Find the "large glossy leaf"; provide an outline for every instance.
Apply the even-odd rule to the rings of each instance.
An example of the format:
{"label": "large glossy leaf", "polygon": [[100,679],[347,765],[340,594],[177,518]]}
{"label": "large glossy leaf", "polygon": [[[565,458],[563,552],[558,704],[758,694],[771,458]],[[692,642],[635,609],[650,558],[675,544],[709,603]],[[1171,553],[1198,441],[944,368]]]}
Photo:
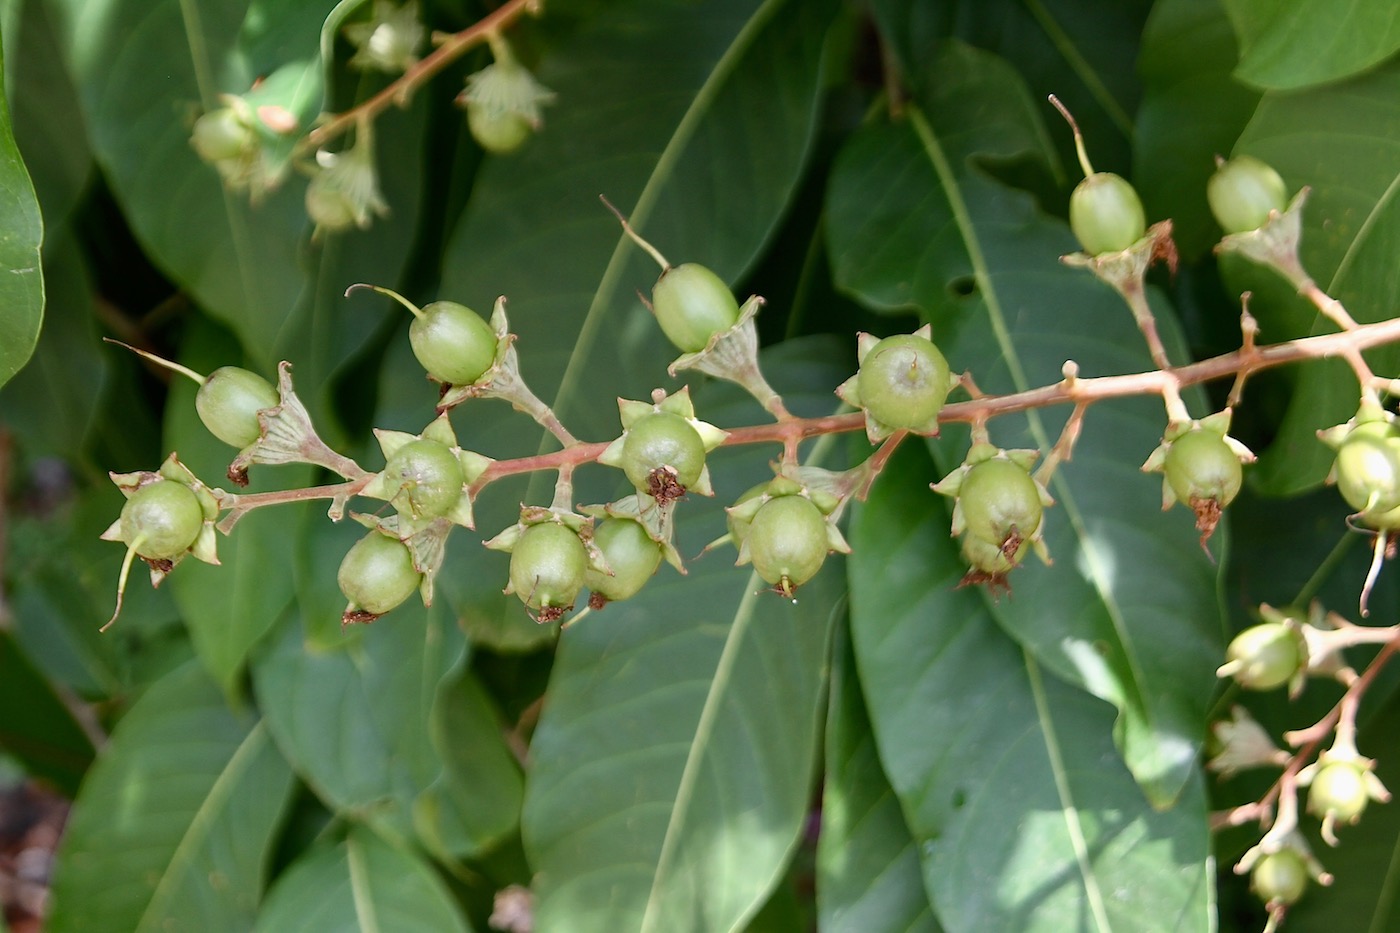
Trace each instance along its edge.
{"label": "large glossy leaf", "polygon": [[[1174,239],[1185,256],[1197,256],[1218,240],[1221,232],[1208,210],[1205,185],[1215,167],[1214,156],[1231,154],[1235,141],[1254,111],[1261,95],[1231,76],[1238,58],[1235,36],[1226,17],[1222,0],[1165,0],[1155,5],[1142,35],[1139,65],[1145,92],[1136,120],[1133,180],[1150,219],[1172,218]],[[1182,126],[1191,126],[1191,132],[1182,132]]]}
{"label": "large glossy leaf", "polygon": [[919,854],[897,799],[880,765],[876,744],[856,675],[855,661],[844,630],[838,632],[839,650],[834,651],[825,747],[826,769],[817,857],[817,897],[820,913],[820,928],[835,933],[857,933],[874,930],[936,933],[940,930],[922,883]]}
{"label": "large glossy leaf", "polygon": [[[1301,92],[1267,94],[1238,142],[1237,151],[1251,153],[1275,166],[1292,187],[1310,185],[1313,191],[1305,208],[1302,262],[1323,290],[1341,301],[1358,321],[1384,320],[1400,303],[1400,283],[1393,274],[1396,247],[1400,236],[1400,62],[1391,62],[1375,72],[1337,85]],[[1315,430],[1346,420],[1356,409],[1358,397],[1356,379],[1345,363],[1313,362],[1300,369],[1291,405],[1273,445],[1262,456],[1254,479],[1276,494],[1290,494],[1320,483],[1330,467],[1333,453],[1316,439]],[[1367,355],[1377,373],[1392,374],[1400,368],[1400,352],[1388,347]],[[1318,333],[1336,329],[1319,317],[1312,326]],[[1271,340],[1299,335],[1274,332]]]}
{"label": "large glossy leaf", "polygon": [[[834,557],[791,603],[768,592],[749,567],[735,568],[731,549],[690,560],[684,579],[665,566],[636,598],[606,607],[563,633],[541,724],[533,740],[522,829],[532,865],[538,872],[539,928],[575,931],[734,929],[761,907],[798,841],[806,816],[817,753],[830,624],[840,595],[841,565]],[[771,472],[765,463],[775,451],[753,449],[712,454],[719,501],[686,501],[681,506],[679,547],[688,556],[725,531],[722,505]],[[784,345],[781,360],[769,360],[764,369],[796,411],[831,410],[831,346],[824,342]],[[753,402],[716,404],[705,394],[699,403],[722,424],[750,424],[761,416]]]}
{"label": "large glossy leaf", "polygon": [[393,845],[366,828],[356,826],[341,844],[308,853],[294,863],[272,888],[254,929],[263,933],[280,933],[332,931],[362,931],[413,930],[465,933],[472,929],[429,864],[417,855]]}
{"label": "large glossy leaf", "polygon": [[70,796],[76,793],[79,781],[90,764],[95,751],[92,741],[75,715],[72,697],[61,695],[24,654],[8,631],[0,631],[0,706],[10,711],[0,722],[0,749],[23,763],[26,770],[45,779]]}
{"label": "large glossy leaf", "polygon": [[[839,283],[872,304],[917,306],[930,320],[954,370],[970,370],[984,392],[1012,392],[1058,381],[1064,360],[1075,359],[1083,376],[1152,369],[1128,309],[1108,287],[1057,262],[1074,244],[1063,224],[1038,214],[1031,199],[991,180],[977,169],[977,160],[1034,152],[1037,139],[1021,87],[1004,63],[959,46],[942,47],[926,91],[927,112],[912,107],[907,123],[869,128],[850,140],[835,169],[830,192],[830,246]],[[1091,408],[1072,461],[1061,468],[1050,488],[1059,505],[1045,516],[1054,567],[1026,566],[1012,576],[1015,597],[992,606],[992,614],[1041,664],[1119,707],[1115,735],[1129,766],[1155,804],[1168,806],[1190,779],[1221,645],[1212,568],[1184,511],[1160,512],[1160,482],[1137,471],[1158,442],[1166,420],[1158,400],[1134,399]],[[1067,411],[1040,411],[992,422],[992,438],[1003,446],[1050,448]],[[938,476],[957,467],[966,446],[952,443],[938,448]],[[1162,329],[1173,335],[1170,313],[1159,308]]]}
{"label": "large glossy leaf", "polygon": [[920,486],[933,465],[914,447],[892,463],[854,520],[850,567],[853,641],[880,755],[918,845],[926,887],[942,925],[950,931],[1176,931],[1213,929],[1212,880],[1203,785],[1193,771],[1172,811],[1151,809],[1108,741],[1111,708],[1057,680],[992,621],[997,608],[984,591],[956,586],[964,568],[946,532],[947,508]]}
{"label": "large glossy leaf", "polygon": [[1370,68],[1400,51],[1400,16],[1391,0],[1226,0],[1226,9],[1239,36],[1242,54],[1237,73],[1241,79],[1267,89],[1292,90],[1345,78]]}
{"label": "large glossy leaf", "polygon": [[[261,77],[259,104],[285,105],[306,127],[322,106],[321,24],[331,4],[183,4],[173,0],[63,0],[65,36],[97,157],[131,227],[155,263],[239,336],[260,370],[272,372],[278,351],[295,347],[305,386],[316,387],[376,328],[380,316],[364,307],[347,313],[341,294],[354,281],[394,282],[411,243],[416,214],[422,107],[386,114],[378,123],[376,136],[382,187],[394,213],[370,229],[327,237],[323,242],[308,243],[303,180],[294,172],[275,190],[251,205],[246,192],[225,191],[215,170],[201,162],[189,144],[190,126],[199,112],[219,106],[219,94],[246,94]],[[315,392],[305,394],[315,412]]]}
{"label": "large glossy leaf", "polygon": [[0,386],[4,385],[28,360],[36,343],[43,314],[44,292],[40,261],[43,227],[36,195],[13,135],[9,106],[0,98]]}
{"label": "large glossy leaf", "polygon": [[197,665],[187,664],[155,684],[127,714],[84,784],[64,836],[48,928],[55,931],[106,929],[149,931],[176,929],[247,931],[256,911],[275,832],[292,790],[292,774],[262,724],[230,713],[217,686]]}

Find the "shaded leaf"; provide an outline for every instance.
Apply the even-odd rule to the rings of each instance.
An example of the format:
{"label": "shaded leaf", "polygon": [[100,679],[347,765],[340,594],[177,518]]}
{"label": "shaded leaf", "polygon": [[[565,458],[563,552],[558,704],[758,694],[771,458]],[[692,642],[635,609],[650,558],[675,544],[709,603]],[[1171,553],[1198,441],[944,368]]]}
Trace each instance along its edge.
{"label": "shaded leaf", "polygon": [[[837,164],[829,193],[831,250],[839,284],[873,304],[909,303],[923,311],[954,370],[970,369],[983,392],[1013,392],[1059,381],[1064,360],[1074,359],[1085,376],[1153,369],[1128,309],[1106,285],[1056,262],[1074,244],[1063,224],[1038,214],[1030,197],[999,185],[978,170],[976,160],[1035,150],[1038,143],[1022,87],[1004,63],[963,47],[943,48],[927,94],[928,116],[913,108],[907,124],[872,127],[851,138]],[[1056,566],[1025,566],[1012,576],[1016,597],[993,606],[991,615],[1056,674],[1113,703],[1121,713],[1114,732],[1129,766],[1155,804],[1168,806],[1191,778],[1221,645],[1213,571],[1186,511],[1160,512],[1160,483],[1137,470],[1158,443],[1166,421],[1158,400],[1141,398],[1098,404],[1089,413],[1071,462],[1058,471],[1050,490],[1060,504],[1046,513],[1046,538]],[[992,439],[1003,446],[1050,449],[1068,412],[1040,410],[992,422]],[[937,479],[959,465],[966,448],[951,442],[937,446]],[[1159,307],[1158,320],[1172,351],[1181,356],[1170,313]]]}
{"label": "shaded leaf", "polygon": [[856,676],[855,661],[844,633],[838,633],[841,650],[834,652],[825,746],[826,768],[817,859],[817,892],[821,929],[844,933],[877,930],[937,933],[940,929],[923,887],[919,854],[895,794],[881,767],[875,741]]}
{"label": "shaded leaf", "polygon": [[424,930],[467,933],[471,928],[428,863],[412,853],[387,842],[365,827],[355,827],[341,844],[309,853],[293,863],[274,885],[257,920],[256,930],[264,933],[339,931]]}
{"label": "shaded leaf", "polygon": [[21,762],[29,773],[46,779],[66,795],[73,796],[95,752],[92,741],[78,721],[69,705],[73,698],[62,696],[20,650],[10,632],[0,631],[0,707],[10,711],[0,722],[0,748]]}
{"label": "shaded leaf", "polygon": [[[762,906],[796,845],[806,819],[817,747],[831,618],[839,598],[841,566],[835,557],[789,602],[768,591],[748,567],[733,567],[733,550],[722,549],[689,561],[685,578],[665,566],[637,597],[610,605],[562,633],[544,714],[533,740],[523,822],[525,843],[538,877],[537,925],[588,931],[736,928]],[[725,530],[722,506],[772,471],[764,464],[774,449],[715,452],[716,500],[682,502],[678,547],[689,556]],[[831,410],[830,387],[839,381],[828,364],[830,343],[785,343],[779,359],[765,362],[767,375],[796,411]],[[753,402],[720,404],[707,392],[696,403],[725,424],[752,423],[760,414]]]}
{"label": "shaded leaf", "polygon": [[1242,54],[1237,73],[1241,79],[1266,89],[1292,90],[1345,78],[1366,70],[1391,56],[1400,46],[1400,15],[1388,0],[1224,0],[1240,42]]}
{"label": "shaded leaf", "polygon": [[63,838],[48,928],[55,931],[100,929],[146,930],[248,930],[260,899],[267,859],[292,787],[292,775],[262,724],[230,714],[217,687],[197,665],[187,664],[152,686],[124,718],[82,787]]}
{"label": "shaded leaf", "polygon": [[13,136],[9,106],[0,98],[0,386],[4,385],[29,359],[38,337],[44,306],[44,287],[40,259],[43,225],[34,188]]}
{"label": "shaded leaf", "polygon": [[956,587],[964,567],[947,532],[948,510],[919,483],[932,467],[926,455],[913,446],[892,462],[852,524],[852,638],[880,754],[919,848],[926,888],[945,929],[970,931],[1161,930],[1213,930],[1212,877],[1202,782],[1192,771],[1173,810],[1156,813],[1142,796],[1108,740],[1112,709],[1056,680],[994,625],[995,606],[982,589]]}

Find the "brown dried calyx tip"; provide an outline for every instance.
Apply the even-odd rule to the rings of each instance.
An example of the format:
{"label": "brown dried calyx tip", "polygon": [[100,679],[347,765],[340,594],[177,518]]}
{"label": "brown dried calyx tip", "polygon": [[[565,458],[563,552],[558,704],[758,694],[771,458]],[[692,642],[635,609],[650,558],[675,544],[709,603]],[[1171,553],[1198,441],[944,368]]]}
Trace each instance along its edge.
{"label": "brown dried calyx tip", "polygon": [[342,616],[342,628],[350,625],[359,624],[368,624],[373,622],[380,618],[380,614],[372,613],[366,610],[360,609],[347,609]]}
{"label": "brown dried calyx tip", "polygon": [[573,608],[572,606],[550,606],[542,608],[534,617],[537,624],[550,624],[559,620]]}
{"label": "brown dried calyx tip", "polygon": [[993,573],[976,569],[970,569],[960,580],[956,588],[979,585],[985,586],[995,601],[1003,593],[1010,597],[1013,589],[1006,573]]}
{"label": "brown dried calyx tip", "polygon": [[662,466],[652,471],[648,477],[648,487],[647,492],[659,505],[664,506],[685,497],[687,490],[678,480],[676,470],[668,466]]}
{"label": "brown dried calyx tip", "polygon": [[1189,504],[1196,516],[1196,529],[1201,533],[1200,544],[1203,550],[1215,561],[1207,546],[1208,541],[1218,526],[1223,510],[1219,501],[1216,497],[1192,498]]}

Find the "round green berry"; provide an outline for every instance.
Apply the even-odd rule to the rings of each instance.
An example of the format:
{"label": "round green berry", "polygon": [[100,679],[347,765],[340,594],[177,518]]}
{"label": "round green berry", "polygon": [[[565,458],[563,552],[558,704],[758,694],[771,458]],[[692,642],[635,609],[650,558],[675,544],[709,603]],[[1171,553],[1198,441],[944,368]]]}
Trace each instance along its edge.
{"label": "round green berry", "polygon": [[339,587],[354,608],[375,617],[385,614],[405,601],[421,585],[422,575],[414,566],[410,549],[397,538],[378,531],[372,531],[352,546],[343,559],[337,575]]}
{"label": "round green berry", "polygon": [[452,385],[470,385],[482,377],[495,361],[497,338],[489,324],[469,308],[455,302],[439,301],[428,304],[414,319],[409,328],[410,341],[415,357],[434,380]]}
{"label": "round green berry", "polygon": [[1360,424],[1347,434],[1337,452],[1335,471],[1338,489],[1346,502],[1365,516],[1374,516],[1400,507],[1400,432],[1388,421],[1372,421]]}
{"label": "round green berry", "polygon": [[730,289],[714,272],[699,264],[686,263],[665,269],[654,288],[652,296],[653,310],[664,333],[677,348],[687,353],[703,350],[713,335],[734,325],[739,318],[739,307]]}
{"label": "round green berry", "polygon": [[591,567],[587,570],[586,585],[593,594],[609,601],[625,600],[636,594],[650,579],[657,569],[662,558],[662,546],[650,536],[640,522],[629,518],[612,517],[602,520],[595,528],[594,543],[600,549],[612,574],[604,574]]}
{"label": "round green berry", "polygon": [[396,506],[416,518],[436,518],[446,515],[460,500],[466,482],[460,461],[446,445],[433,440],[419,439],[401,446],[389,459],[383,472],[388,487],[398,490],[392,500]]}
{"label": "round green berry", "polygon": [[1242,155],[1221,164],[1207,183],[1207,197],[1210,208],[1218,223],[1227,234],[1241,233],[1258,229],[1269,219],[1271,211],[1284,211],[1287,205],[1287,190],[1283,179],[1271,166],[1252,156]]}
{"label": "round green berry", "polygon": [[584,585],[589,564],[588,553],[577,533],[556,522],[549,521],[529,526],[515,544],[511,554],[509,577],[514,592],[531,609],[541,613],[541,621],[551,621],[574,605],[579,591]]}
{"label": "round green berry", "polygon": [[1177,498],[1188,505],[1199,500],[1214,500],[1222,507],[1228,505],[1238,495],[1242,482],[1242,466],[1238,456],[1219,433],[1204,429],[1194,429],[1182,435],[1172,442],[1167,452],[1163,469],[1166,478]]}
{"label": "round green berry", "polygon": [[211,433],[226,444],[241,449],[251,444],[261,436],[262,429],[257,416],[258,411],[277,406],[280,402],[279,394],[271,384],[256,373],[238,367],[226,366],[215,370],[201,384],[195,399],[196,410],[202,422]]}
{"label": "round green berry", "polygon": [[205,113],[196,120],[192,129],[191,144],[201,159],[210,164],[240,160],[252,149],[257,146],[257,133],[233,108],[223,107]]}
{"label": "round green berry", "polygon": [[1072,231],[1086,252],[1095,255],[1125,250],[1143,237],[1146,229],[1144,208],[1133,187],[1122,177],[1112,173],[1100,172],[1090,175],[1078,184],[1070,199],[1070,223]]}
{"label": "round green berry", "polygon": [[775,498],[763,504],[754,516],[747,533],[746,542],[754,568],[762,579],[786,595],[812,578],[821,567],[829,550],[829,544],[825,517],[811,500],[802,495],[787,495]]}
{"label": "round green berry", "polygon": [[1337,820],[1344,823],[1355,823],[1365,810],[1370,797],[1365,778],[1367,771],[1363,766],[1353,761],[1334,760],[1319,767],[1312,780],[1308,800],[1308,807],[1311,812],[1319,816],[1331,815]]}
{"label": "round green berry", "polygon": [[1301,898],[1307,887],[1309,876],[1306,864],[1302,856],[1290,847],[1273,853],[1265,854],[1256,862],[1251,875],[1251,886],[1257,895],[1268,905],[1291,905]]}
{"label": "round green berry", "polygon": [[185,552],[194,544],[203,528],[205,517],[199,500],[190,487],[177,481],[161,479],[139,487],[126,501],[120,515],[120,537],[141,556],[153,560],[171,560]]}
{"label": "round green berry", "polygon": [[966,526],[967,534],[1000,549],[1013,537],[1022,542],[1034,535],[1042,520],[1043,508],[1039,488],[1032,477],[1023,467],[1007,459],[990,459],[971,465],[959,488],[958,501]]}
{"label": "round green berry", "polygon": [[632,424],[623,443],[621,465],[628,478],[638,490],[651,493],[654,483],[652,476],[658,469],[669,468],[675,471],[674,481],[686,490],[698,481],[704,468],[706,452],[703,441],[696,429],[684,418],[671,412],[657,411],[644,415]]}
{"label": "round green berry", "polygon": [[945,403],[950,387],[948,363],[939,350],[928,338],[912,334],[887,337],[877,343],[861,362],[856,387],[862,407],[877,421],[894,429],[919,429],[932,423]]}
{"label": "round green berry", "polygon": [[1289,626],[1279,622],[1267,622],[1244,630],[1232,640],[1227,649],[1227,667],[1236,681],[1244,688],[1255,690],[1269,690],[1289,682],[1306,665],[1306,658],[1300,635]]}
{"label": "round green berry", "polygon": [[517,112],[497,107],[486,106],[474,101],[470,101],[465,105],[468,127],[474,139],[483,149],[496,154],[508,154],[520,148],[534,132],[534,128],[526,117]]}

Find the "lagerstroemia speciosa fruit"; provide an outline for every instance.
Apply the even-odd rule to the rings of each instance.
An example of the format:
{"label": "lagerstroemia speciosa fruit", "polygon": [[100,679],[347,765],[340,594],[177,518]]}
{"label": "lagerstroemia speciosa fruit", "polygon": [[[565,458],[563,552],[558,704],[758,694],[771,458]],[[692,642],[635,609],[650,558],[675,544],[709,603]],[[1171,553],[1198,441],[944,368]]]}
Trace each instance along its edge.
{"label": "lagerstroemia speciosa fruit", "polygon": [[378,529],[373,529],[350,548],[342,561],[337,577],[341,591],[349,601],[342,618],[343,623],[371,622],[400,605],[419,589],[423,576],[415,567],[410,549],[398,538]]}
{"label": "lagerstroemia speciosa fruit", "polygon": [[766,485],[762,494],[745,499],[729,509],[733,528],[744,524],[737,565],[752,563],[760,578],[785,597],[791,597],[797,588],[815,576],[831,550],[849,554],[850,548],[832,520],[840,501],[834,495],[807,487],[787,476],[779,476]]}
{"label": "lagerstroemia speciosa fruit", "polygon": [[527,528],[511,552],[510,573],[510,588],[531,609],[536,611],[540,622],[551,621],[572,608],[585,582],[589,561],[587,552],[575,531],[559,523],[541,522]]}
{"label": "lagerstroemia speciosa fruit", "polygon": [[836,390],[842,400],[865,411],[867,435],[874,444],[899,429],[926,435],[938,434],[938,416],[952,388],[958,384],[958,379],[950,374],[947,361],[931,339],[931,326],[924,325],[910,335],[895,335],[881,339],[865,333],[859,334],[857,344],[859,371]]}
{"label": "lagerstroemia speciosa fruit", "polygon": [[1141,202],[1132,185],[1120,176],[1106,172],[1096,172],[1084,178],[1071,195],[1069,212],[1071,229],[1086,253],[1097,255],[1125,250],[1144,237],[1146,230],[1145,213]]}
{"label": "lagerstroemia speciosa fruit", "polygon": [[660,389],[654,391],[652,403],[618,399],[623,432],[598,458],[598,462],[622,469],[637,490],[665,506],[693,490],[703,495],[712,495],[712,490],[705,455],[724,441],[726,433],[696,418],[687,386],[670,396]]}
{"label": "lagerstroemia speciosa fruit", "polygon": [[599,521],[594,532],[594,541],[604,556],[608,569],[606,573],[589,567],[586,572],[586,585],[590,591],[590,605],[597,609],[606,602],[625,600],[636,594],[653,576],[660,564],[663,554],[663,546],[651,536],[640,521],[626,517],[609,517]]}
{"label": "lagerstroemia speciosa fruit", "polygon": [[1207,184],[1207,198],[1212,213],[1226,234],[1239,234],[1257,229],[1269,220],[1271,213],[1285,211],[1288,198],[1285,182],[1272,167],[1260,160],[1248,155],[1242,155],[1220,163]]}
{"label": "lagerstroemia speciosa fruit", "polygon": [[258,411],[274,407],[279,403],[278,392],[268,381],[257,374],[239,367],[225,366],[217,369],[205,377],[196,395],[196,410],[202,422],[210,432],[226,444],[241,449],[257,440],[262,430],[258,417]]}
{"label": "lagerstroemia speciosa fruit", "polygon": [[727,285],[711,269],[696,263],[684,263],[677,266],[665,268],[653,289],[652,296],[652,309],[663,332],[678,349],[690,353],[702,350],[714,335],[734,325],[738,321],[740,311],[737,301]]}
{"label": "lagerstroemia speciosa fruit", "polygon": [[409,327],[410,344],[415,356],[430,378],[438,382],[455,386],[471,385],[482,379],[496,363],[505,342],[480,315],[463,305],[450,301],[436,301],[420,308],[393,290],[376,285],[356,285],[346,292],[361,288],[367,288],[393,298],[411,312],[414,318]]}
{"label": "lagerstroemia speciosa fruit", "polygon": [[951,533],[963,536],[963,554],[971,567],[963,582],[1004,585],[1006,574],[1021,562],[1029,546],[1044,560],[1049,559],[1043,540],[1043,509],[1054,503],[1047,489],[1028,472],[1039,454],[1033,450],[1002,450],[983,440],[972,445],[963,463],[942,480],[930,487],[935,491],[954,498]]}
{"label": "lagerstroemia speciosa fruit", "polygon": [[1142,466],[1144,472],[1163,472],[1163,509],[1168,509],[1179,500],[1194,512],[1203,549],[1219,523],[1223,509],[1237,496],[1242,484],[1242,464],[1253,462],[1256,457],[1243,444],[1228,435],[1232,411],[1228,408],[1199,420],[1172,422],[1164,432],[1163,441]]}
{"label": "lagerstroemia speciosa fruit", "polygon": [[1255,864],[1251,874],[1251,886],[1258,897],[1270,907],[1295,904],[1306,890],[1309,879],[1309,870],[1303,856],[1291,848],[1283,848],[1278,851],[1261,856]]}
{"label": "lagerstroemia speciosa fruit", "polygon": [[1242,687],[1252,690],[1269,690],[1290,682],[1299,684],[1308,662],[1306,643],[1296,624],[1288,621],[1267,621],[1242,631],[1227,646],[1226,661],[1217,671],[1218,676],[1232,676]]}
{"label": "lagerstroemia speciosa fruit", "polygon": [[1383,530],[1392,530],[1400,526],[1400,430],[1393,415],[1383,409],[1377,401],[1367,398],[1349,422],[1319,432],[1319,438],[1337,450],[1335,463],[1329,479],[1335,482],[1340,493],[1350,506],[1357,510],[1357,518],[1371,527]]}

